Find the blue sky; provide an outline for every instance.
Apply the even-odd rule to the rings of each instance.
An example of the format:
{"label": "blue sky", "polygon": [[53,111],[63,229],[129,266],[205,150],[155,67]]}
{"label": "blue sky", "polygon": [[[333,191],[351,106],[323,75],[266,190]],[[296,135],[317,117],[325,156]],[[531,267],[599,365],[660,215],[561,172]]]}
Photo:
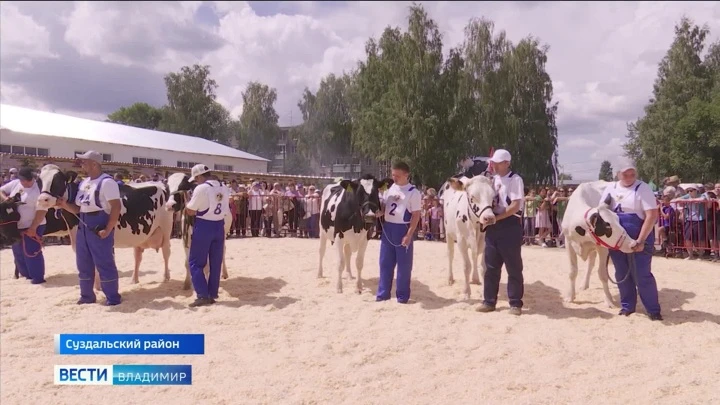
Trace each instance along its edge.
{"label": "blue sky", "polygon": [[[219,85],[218,100],[237,116],[242,110],[241,93],[249,81],[260,81],[278,89],[277,107],[281,125],[298,124],[300,115],[296,105],[304,87],[314,90],[323,76],[352,69],[363,56],[366,39],[378,36],[387,25],[404,27],[409,2],[298,2],[4,2],[0,3],[1,98],[3,103],[99,119],[122,106],[141,100],[159,106],[166,102],[163,74],[194,63],[209,64]],[[532,33],[550,46],[547,68],[553,80],[555,99],[560,103],[558,117],[560,162],[566,171],[581,179],[595,179],[602,159],[616,160],[621,153],[628,122],[641,116],[656,77],[657,65],[673,40],[673,26],[684,14],[711,28],[710,41],[717,40],[720,29],[720,2],[421,2],[443,31],[445,50],[462,43],[463,29],[471,17],[488,17],[515,42]]]}

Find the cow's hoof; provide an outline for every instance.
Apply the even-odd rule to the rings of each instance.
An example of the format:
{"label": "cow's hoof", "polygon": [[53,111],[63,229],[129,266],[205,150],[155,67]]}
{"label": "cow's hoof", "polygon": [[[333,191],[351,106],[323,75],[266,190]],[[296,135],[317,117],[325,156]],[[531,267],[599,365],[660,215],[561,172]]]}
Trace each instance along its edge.
{"label": "cow's hoof", "polygon": [[466,293],[463,295],[463,299],[466,301],[469,301],[470,299],[471,294],[470,293]]}
{"label": "cow's hoof", "polygon": [[221,277],[224,279],[228,279],[228,275],[226,274],[225,274]]}
{"label": "cow's hoof", "polygon": [[139,284],[139,279],[133,279],[132,282],[132,284]]}
{"label": "cow's hoof", "polygon": [[188,290],[190,289],[190,285],[188,284],[184,284],[183,286],[183,290]]}
{"label": "cow's hoof", "polygon": [[452,279],[448,279],[448,285],[451,286],[454,284],[454,279],[450,278]]}
{"label": "cow's hoof", "polygon": [[357,290],[356,288],[356,293],[360,295],[361,293],[362,295],[362,288],[358,288]]}
{"label": "cow's hoof", "polygon": [[471,282],[471,284],[480,285],[481,283],[479,279],[473,279]]}
{"label": "cow's hoof", "polygon": [[339,294],[341,294],[343,292],[342,289],[343,288],[338,288],[336,292]]}
{"label": "cow's hoof", "polygon": [[581,288],[582,291],[587,290],[589,289],[589,285],[583,285]]}
{"label": "cow's hoof", "polygon": [[568,304],[574,302],[574,297],[570,298],[567,297],[563,299],[563,302]]}

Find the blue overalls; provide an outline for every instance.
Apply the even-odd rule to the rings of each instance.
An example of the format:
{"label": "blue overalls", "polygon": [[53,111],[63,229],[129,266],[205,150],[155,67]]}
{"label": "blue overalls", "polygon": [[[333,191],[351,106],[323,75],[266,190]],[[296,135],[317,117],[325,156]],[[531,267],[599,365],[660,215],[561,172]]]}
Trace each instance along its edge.
{"label": "blue overalls", "polygon": [[412,237],[408,247],[402,246],[402,240],[407,234],[412,217],[412,213],[406,209],[403,220],[407,223],[400,224],[383,221],[382,228],[380,253],[379,258],[380,275],[379,280],[376,301],[390,300],[394,274],[397,265],[397,281],[396,292],[397,302],[402,303],[407,303],[410,297],[411,291],[411,277],[413,261],[413,247],[414,245]]}
{"label": "blue overalls", "polygon": [[[661,310],[658,297],[657,284],[651,269],[651,264],[655,237],[654,232],[651,232],[645,242],[644,251],[633,253],[635,262],[636,274],[632,274],[623,282],[618,284],[620,295],[621,308],[628,312],[635,312],[638,292],[648,314],[660,314]],[[636,240],[639,236],[644,220],[637,215],[622,212],[619,203],[615,210],[619,218],[620,223],[630,237]],[[629,271],[629,255],[618,250],[610,250],[609,254],[615,268],[615,277],[618,282],[624,279]],[[635,188],[636,193],[642,183]]]}
{"label": "blue overalls", "polygon": [[[521,253],[523,237],[522,209],[511,216],[497,222],[493,225],[488,227],[486,231],[484,257],[486,268],[483,291],[484,295],[483,304],[494,308],[497,303],[502,266],[505,265],[508,274],[507,293],[510,307],[523,308],[524,285],[523,264]],[[505,201],[508,207],[512,202],[507,195]],[[509,177],[513,177],[516,173],[510,172]],[[496,195],[496,206],[500,195]]]}
{"label": "blue overalls", "polygon": [[515,214],[488,227],[486,231],[484,257],[486,267],[483,290],[484,296],[484,304],[491,307],[496,307],[502,268],[504,263],[508,274],[507,293],[510,307],[523,308],[524,285],[523,264],[521,253],[523,241],[523,230],[522,219]]}
{"label": "blue overalls", "polygon": [[[80,220],[77,233],[76,262],[79,273],[79,282],[81,293],[79,304],[96,303],[96,296],[94,291],[95,269],[97,268],[101,283],[101,288],[107,299],[107,305],[117,305],[121,303],[121,297],[119,293],[118,270],[114,258],[114,228],[106,239],[102,239],[94,232],[95,228],[99,230],[105,229],[109,221],[109,215],[103,209],[95,212],[80,212],[79,216]],[[99,194],[103,182],[112,178],[108,177],[101,179],[94,193],[95,205],[101,207]]]}
{"label": "blue overalls", "polygon": [[[16,266],[20,275],[31,280],[32,284],[40,284],[45,282],[45,263],[41,244],[34,239],[22,234],[21,240],[12,245],[12,250],[14,257]],[[39,225],[36,231],[38,239],[41,240],[45,229],[45,225]]]}
{"label": "blue overalls", "polygon": [[[218,298],[225,239],[224,220],[211,221],[201,218],[211,209],[209,208],[203,211],[198,211],[194,219],[193,230],[191,238],[191,244],[188,257],[192,283],[198,299],[209,298],[214,299]],[[209,277],[206,279],[204,272],[204,268],[208,262],[209,257]]]}

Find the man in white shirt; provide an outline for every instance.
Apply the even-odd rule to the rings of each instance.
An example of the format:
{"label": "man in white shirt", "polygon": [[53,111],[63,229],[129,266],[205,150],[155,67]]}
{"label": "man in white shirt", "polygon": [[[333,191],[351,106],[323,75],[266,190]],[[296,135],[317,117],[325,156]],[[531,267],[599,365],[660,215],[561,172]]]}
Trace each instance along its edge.
{"label": "man in white shirt", "polygon": [[410,297],[410,289],[413,258],[413,240],[420,217],[422,194],[414,185],[409,183],[409,166],[403,162],[394,163],[391,171],[394,184],[387,191],[385,195],[384,218],[379,261],[380,275],[376,301],[390,300],[395,267],[397,266],[397,279],[396,296],[399,303],[407,303]]}
{"label": "man in white shirt", "polygon": [[28,279],[34,284],[40,284],[45,282],[45,265],[41,242],[46,222],[45,216],[47,211],[37,209],[37,199],[41,193],[30,168],[20,168],[16,179],[0,187],[0,195],[3,200],[18,197],[20,203],[17,207],[17,211],[20,216],[17,226],[21,233],[21,239],[12,245],[12,249],[18,273]]}
{"label": "man in white shirt", "polygon": [[102,155],[95,151],[89,151],[83,154],[76,155],[87,176],[80,184],[74,203],[58,199],[58,206],[74,214],[79,215],[80,222],[78,226],[76,246],[76,262],[79,273],[79,281],[81,293],[81,297],[77,304],[88,304],[96,302],[96,295],[93,288],[96,268],[99,273],[102,291],[106,296],[106,305],[119,305],[122,300],[119,292],[118,271],[114,258],[114,231],[119,219],[121,208],[119,184],[109,175],[102,172]]}
{"label": "man in white shirt", "polygon": [[[655,226],[657,222],[658,211],[656,198],[649,185],[637,178],[637,172],[634,164],[628,161],[620,163],[617,175],[619,180],[607,186],[601,197],[600,202],[610,198],[610,206],[618,215],[621,225],[627,232],[628,236],[635,239],[635,249],[633,254],[627,254],[617,250],[610,250],[609,254],[614,264],[616,280],[625,282],[619,282],[618,287],[620,294],[621,309],[619,315],[628,316],[635,312],[638,293],[651,320],[662,320],[656,281],[651,271],[651,263],[654,250]],[[630,259],[635,261],[635,273],[631,272],[628,277]]]}
{"label": "man in white shirt", "polygon": [[[189,263],[192,283],[198,298],[188,306],[193,307],[212,305],[218,297],[225,240],[224,220],[229,211],[229,189],[214,179],[208,167],[202,164],[198,164],[191,169],[191,177],[190,181],[198,184],[192,192],[192,196],[186,207],[186,213],[190,216],[194,216],[192,237],[189,253]],[[209,259],[209,278],[205,278],[204,269]]]}
{"label": "man in white shirt", "polygon": [[511,156],[507,150],[497,149],[490,160],[493,164],[494,174],[493,179],[496,192],[493,210],[496,216],[496,223],[488,227],[486,232],[484,258],[486,265],[486,271],[484,277],[484,299],[482,305],[476,311],[481,312],[493,312],[496,306],[502,267],[504,263],[508,274],[507,291],[510,308],[510,314],[518,315],[522,313],[524,289],[523,264],[521,253],[523,238],[522,214],[524,207],[524,182],[520,176],[510,170]]}

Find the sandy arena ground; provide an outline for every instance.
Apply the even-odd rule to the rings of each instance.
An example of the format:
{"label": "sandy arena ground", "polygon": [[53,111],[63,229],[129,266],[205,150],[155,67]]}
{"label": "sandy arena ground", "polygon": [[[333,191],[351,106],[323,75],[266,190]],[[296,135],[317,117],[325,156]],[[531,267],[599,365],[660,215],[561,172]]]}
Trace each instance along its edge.
{"label": "sandy arena ground", "polygon": [[[27,404],[48,405],[102,403],[145,404],[422,404],[720,404],[720,265],[656,257],[654,265],[665,322],[650,322],[642,311],[625,319],[603,305],[600,284],[595,270],[588,291],[578,290],[577,304],[563,304],[560,293],[566,289],[568,261],[564,249],[524,248],[526,312],[520,317],[508,315],[503,273],[499,311],[485,315],[474,311],[481,297],[481,286],[472,285],[472,301],[461,301],[462,279],[460,255],[455,258],[455,285],[448,286],[444,243],[416,242],[411,305],[373,301],[377,285],[379,241],[371,241],[366,257],[365,290],[360,296],[346,280],[344,294],[335,293],[336,257],[333,247],[327,249],[324,279],[316,279],[318,240],[295,239],[272,240],[264,239],[231,239],[228,244],[229,279],[221,281],[220,300],[215,306],[190,310],[191,292],[182,290],[184,256],[179,240],[172,240],[171,282],[161,283],[162,255],[151,250],[144,254],[139,285],[131,285],[132,250],[117,250],[124,304],[113,308],[96,305],[76,306],[79,292],[73,254],[69,246],[46,247],[47,283],[37,287],[23,279],[14,281],[11,251],[0,252],[1,279],[0,402],[4,405]],[[205,356],[62,356],[53,354],[53,335],[57,333],[206,333]],[[193,364],[193,386],[54,386],[53,364]],[[578,287],[586,265],[581,262]],[[610,284],[616,298],[618,288]]]}

